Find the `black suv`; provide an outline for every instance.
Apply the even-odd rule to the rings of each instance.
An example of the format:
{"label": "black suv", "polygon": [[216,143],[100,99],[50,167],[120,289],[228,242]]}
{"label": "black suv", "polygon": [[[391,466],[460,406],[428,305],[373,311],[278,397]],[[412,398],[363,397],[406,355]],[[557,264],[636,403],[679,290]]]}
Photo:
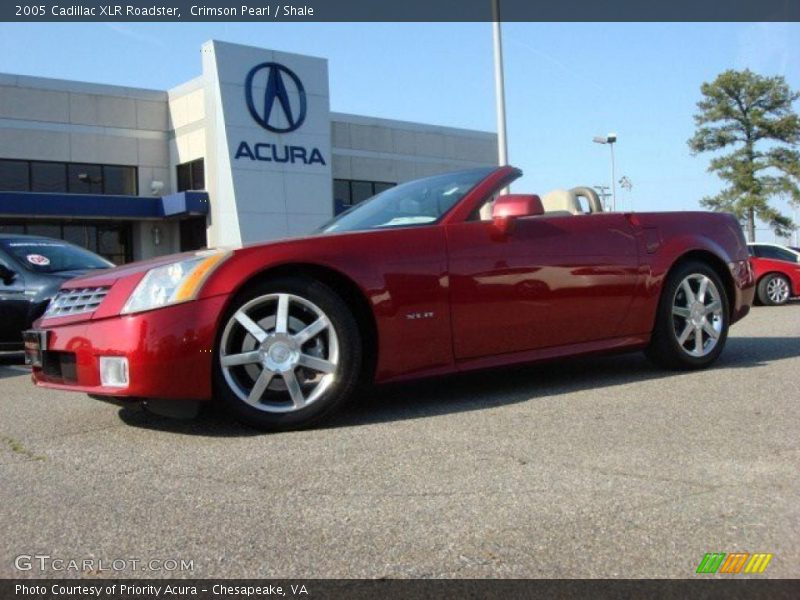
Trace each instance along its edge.
{"label": "black suv", "polygon": [[112,268],[114,264],[87,250],[60,240],[41,237],[12,234],[0,234],[0,350],[18,350],[22,348],[22,331],[30,327],[33,321],[43,314],[50,300],[66,280],[83,275],[90,270]]}

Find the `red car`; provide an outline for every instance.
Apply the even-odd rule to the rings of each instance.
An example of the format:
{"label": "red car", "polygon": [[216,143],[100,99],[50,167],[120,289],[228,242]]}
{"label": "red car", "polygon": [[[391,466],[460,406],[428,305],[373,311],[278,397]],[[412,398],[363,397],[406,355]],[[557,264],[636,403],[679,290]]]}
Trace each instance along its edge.
{"label": "red car", "polygon": [[36,385],[103,396],[180,402],[218,400],[243,421],[266,430],[306,427],[330,415],[362,383],[379,383],[600,352],[643,350],[657,363],[669,368],[694,369],[710,366],[722,351],[730,325],[748,314],[754,295],[754,281],[741,228],[733,216],[716,213],[604,213],[596,200],[586,215],[572,193],[561,191],[544,196],[499,194],[522,173],[512,166],[456,172],[398,185],[347,211],[311,236],[246,246],[168,256],[116,268],[68,282],[25,338]]}
{"label": "red car", "polygon": [[766,243],[749,243],[748,247],[751,255],[751,262],[757,282],[757,300],[763,305],[781,305],[787,303],[790,297],[800,295],[800,252],[789,247]]}

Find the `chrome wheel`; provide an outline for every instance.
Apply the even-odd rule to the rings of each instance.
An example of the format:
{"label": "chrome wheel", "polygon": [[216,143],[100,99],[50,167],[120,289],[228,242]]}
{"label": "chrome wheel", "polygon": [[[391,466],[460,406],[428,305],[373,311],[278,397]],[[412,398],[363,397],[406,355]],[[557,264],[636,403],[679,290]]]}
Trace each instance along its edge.
{"label": "chrome wheel", "polygon": [[696,273],[686,276],[678,287],[673,298],[672,311],[673,331],[678,344],[685,353],[693,357],[702,357],[708,355],[716,346],[722,332],[724,323],[724,308],[720,293],[713,281],[705,275]]}
{"label": "chrome wheel", "polygon": [[783,304],[788,300],[790,293],[788,282],[783,277],[775,276],[769,280],[766,287],[767,295],[770,301],[775,304]]}
{"label": "chrome wheel", "polygon": [[219,357],[222,373],[229,387],[239,399],[259,410],[275,413],[287,413],[306,408],[317,400],[333,384],[339,361],[339,345],[336,332],[328,316],[315,304],[299,296],[283,293],[264,295],[247,302],[230,317],[221,336]]}

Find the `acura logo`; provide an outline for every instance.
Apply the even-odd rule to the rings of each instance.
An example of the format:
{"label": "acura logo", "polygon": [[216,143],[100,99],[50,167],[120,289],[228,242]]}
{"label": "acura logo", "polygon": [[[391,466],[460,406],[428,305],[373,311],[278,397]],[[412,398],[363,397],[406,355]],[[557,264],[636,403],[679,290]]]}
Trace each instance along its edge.
{"label": "acura logo", "polygon": [[[245,83],[245,94],[248,109],[253,119],[264,128],[275,133],[286,133],[298,129],[304,122],[307,110],[307,103],[305,91],[302,83],[296,74],[285,66],[272,62],[265,62],[253,67],[247,75]],[[266,87],[263,97],[259,97],[254,89],[254,78],[264,70],[268,71]],[[293,86],[293,90],[299,97],[299,106],[295,107],[297,111],[293,109],[286,83]],[[277,118],[282,111],[283,120]]]}

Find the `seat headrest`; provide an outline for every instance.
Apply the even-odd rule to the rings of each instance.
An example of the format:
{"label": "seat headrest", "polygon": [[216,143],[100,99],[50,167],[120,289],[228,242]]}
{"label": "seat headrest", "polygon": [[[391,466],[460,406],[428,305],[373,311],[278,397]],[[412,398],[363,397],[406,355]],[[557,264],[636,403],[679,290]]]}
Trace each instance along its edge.
{"label": "seat headrest", "polygon": [[550,192],[541,197],[541,202],[546,213],[559,212],[566,212],[570,214],[582,214],[580,203],[576,195],[570,191],[562,189],[558,189]]}

